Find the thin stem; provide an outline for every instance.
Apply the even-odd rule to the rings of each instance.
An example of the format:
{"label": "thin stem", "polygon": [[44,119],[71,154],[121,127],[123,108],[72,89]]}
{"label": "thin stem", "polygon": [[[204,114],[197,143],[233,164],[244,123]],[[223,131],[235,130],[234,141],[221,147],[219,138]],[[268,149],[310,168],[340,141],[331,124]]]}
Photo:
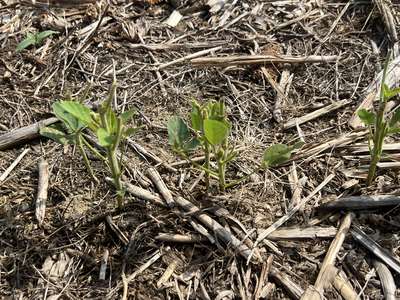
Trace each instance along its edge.
{"label": "thin stem", "polygon": [[85,146],[98,158],[103,161],[106,161],[107,159],[107,158],[100,154],[100,152],[96,149],[82,136],[82,141]]}
{"label": "thin stem", "polygon": [[384,115],[386,107],[386,101],[385,97],[384,88],[387,72],[389,62],[390,54],[388,54],[384,67],[382,77],[380,92],[380,101],[375,122],[374,126],[373,141],[374,145],[373,146],[372,157],[369,170],[368,172],[367,183],[368,186],[371,185],[375,177],[378,162],[380,161],[384,139],[387,133],[387,125],[384,119]]}
{"label": "thin stem", "polygon": [[82,140],[82,136],[78,133],[76,136],[76,144],[77,144],[82,156],[86,167],[94,181],[95,181],[98,185],[99,181],[94,174],[93,170],[90,165],[90,163],[87,156],[83,146]]}
{"label": "thin stem", "polygon": [[246,180],[252,175],[261,170],[262,168],[260,165],[259,167],[253,170],[253,171],[237,180],[236,180],[225,185],[225,188],[230,188],[237,185]]}
{"label": "thin stem", "polygon": [[[210,151],[208,142],[205,139],[204,143],[205,161],[205,168],[208,170],[210,170]],[[208,172],[206,172],[205,181],[206,185],[206,189],[207,193],[209,191],[210,183],[210,173]]]}
{"label": "thin stem", "polygon": [[217,161],[218,167],[219,185],[221,192],[225,192],[225,185],[226,187],[225,180],[225,170],[226,166],[222,159],[220,159]]}
{"label": "thin stem", "polygon": [[183,152],[177,151],[178,155],[179,155],[184,159],[185,159],[196,168],[197,168],[200,170],[206,172],[204,173],[211,175],[209,176],[215,179],[218,179],[218,174],[215,172],[203,166],[192,160]]}
{"label": "thin stem", "polygon": [[123,193],[122,195],[123,189],[122,184],[120,179],[121,173],[120,166],[118,162],[116,151],[111,149],[112,148],[107,148],[107,156],[111,169],[114,185],[117,191],[117,195],[118,207],[122,209],[123,199]]}

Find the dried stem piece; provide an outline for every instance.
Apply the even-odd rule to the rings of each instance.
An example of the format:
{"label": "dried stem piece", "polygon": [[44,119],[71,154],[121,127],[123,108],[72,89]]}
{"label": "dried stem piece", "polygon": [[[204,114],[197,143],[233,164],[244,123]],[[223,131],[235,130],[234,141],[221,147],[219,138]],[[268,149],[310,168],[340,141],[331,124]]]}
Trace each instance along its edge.
{"label": "dried stem piece", "polygon": [[127,141],[128,146],[129,146],[137,152],[153,161],[158,164],[160,164],[164,167],[169,171],[173,172],[177,172],[177,169],[176,169],[172,167],[157,156],[153,153],[149,151],[142,146],[131,139],[128,138]]}
{"label": "dried stem piece", "polygon": [[399,52],[398,45],[398,36],[396,28],[396,22],[391,10],[390,6],[391,2],[390,0],[375,0],[372,2],[374,2],[383,18],[384,23],[389,36],[392,43],[393,43],[393,47],[395,51],[395,55],[399,55],[398,50]]}
{"label": "dried stem piece", "polygon": [[396,206],[400,204],[400,196],[392,195],[374,195],[370,196],[366,195],[362,195],[360,196],[355,196],[343,197],[336,200],[324,203],[317,208],[320,210],[328,211],[337,210],[359,210],[374,209],[391,206]]}
{"label": "dried stem piece", "polygon": [[41,160],[38,165],[39,174],[38,187],[38,191],[36,200],[35,215],[36,218],[40,226],[43,223],[45,216],[46,203],[48,194],[49,176],[48,164],[46,160]]}
{"label": "dried stem piece", "polygon": [[28,148],[24,150],[14,161],[2,174],[0,177],[0,183],[4,181],[12,171],[18,164],[29,151],[29,148]]}
{"label": "dried stem piece", "polygon": [[268,240],[297,240],[306,239],[327,238],[331,238],[335,236],[337,232],[336,228],[332,226],[328,227],[310,227],[300,228],[296,227],[292,228],[282,228],[275,231],[268,235]]}
{"label": "dried stem piece", "polygon": [[[128,192],[134,196],[143,200],[150,201],[158,205],[165,206],[165,204],[163,200],[157,195],[150,192],[149,191],[137,186],[131,184],[126,182],[122,183],[127,192]],[[106,177],[106,181],[112,184],[112,180],[110,177]]]}
{"label": "dried stem piece", "polygon": [[315,55],[305,56],[297,56],[299,57],[280,55],[282,56],[268,55],[244,55],[242,56],[211,57],[196,58],[191,60],[192,65],[196,67],[205,66],[212,66],[223,67],[245,65],[258,65],[262,64],[283,63],[297,64],[298,63],[322,63],[336,62],[339,58],[339,56],[319,56]]}
{"label": "dried stem piece", "polygon": [[359,300],[360,298],[357,293],[352,286],[349,281],[344,278],[346,278],[346,274],[342,271],[340,271],[333,266],[329,266],[334,270],[335,270],[336,275],[333,281],[333,285],[338,292],[340,293],[344,300]]}
{"label": "dried stem piece", "polygon": [[218,51],[222,49],[222,46],[218,46],[213,48],[204,50],[185,56],[169,62],[167,63],[162,64],[156,69],[160,70],[164,69],[173,65],[175,65],[191,59],[194,59],[201,56],[214,52]]}
{"label": "dried stem piece", "polygon": [[172,276],[176,269],[178,264],[178,260],[176,259],[174,259],[168,266],[166,270],[165,270],[163,274],[157,282],[156,286],[158,287],[156,288],[160,288],[167,283],[171,276]]}
{"label": "dried stem piece", "polygon": [[314,145],[309,146],[311,147],[305,147],[300,150],[291,160],[292,161],[297,160],[301,158],[309,158],[314,156],[327,150],[352,143],[358,139],[363,138],[369,132],[366,130],[361,130],[363,131],[358,131],[344,134],[334,138],[328,139],[327,141]]}
{"label": "dried stem piece", "polygon": [[105,280],[106,277],[107,265],[108,260],[109,256],[109,252],[107,248],[103,253],[103,257],[102,257],[100,269],[99,276],[99,280]]}
{"label": "dried stem piece", "polygon": [[148,168],[147,171],[147,175],[151,180],[157,189],[163,197],[169,207],[173,207],[174,205],[174,200],[172,195],[170,191],[165,184],[163,180],[157,170],[153,168]]}
{"label": "dried stem piece", "polygon": [[383,262],[393,270],[400,274],[400,263],[395,257],[373,240],[368,236],[357,226],[353,226],[353,229],[350,231],[354,239],[360,243]]}
{"label": "dried stem piece", "polygon": [[214,220],[209,216],[203,212],[196,206],[182,197],[178,197],[175,201],[179,206],[189,213],[194,215],[198,220],[208,228],[212,230],[214,234],[226,244],[230,245],[241,254],[244,258],[248,259],[250,258],[251,250],[230,232],[220,224]]}
{"label": "dried stem piece", "polygon": [[377,260],[373,260],[373,265],[376,270],[381,282],[382,288],[385,296],[385,300],[395,300],[396,298],[396,285],[394,281],[394,279],[390,271],[386,266],[386,265],[381,262]]}
{"label": "dried stem piece", "polygon": [[334,266],[335,261],[338,254],[346,236],[346,235],[350,228],[352,219],[353,217],[351,213],[348,213],[344,218],[334,240],[332,242],[329,248],[321,267],[317,278],[314,286],[311,286],[306,290],[301,299],[304,300],[317,300],[322,299],[324,293],[324,289],[331,283],[334,278],[332,271],[331,266]]}
{"label": "dried stem piece", "polygon": [[285,289],[293,299],[300,299],[302,294],[304,293],[303,289],[296,284],[285,274],[280,271],[276,268],[271,266],[271,270],[269,274],[271,278]]}
{"label": "dried stem piece", "polygon": [[[280,79],[278,84],[279,90],[283,92],[281,93],[277,93],[276,96],[273,112],[273,116],[276,122],[281,123],[282,123],[283,120],[282,115],[282,105],[287,98],[287,94],[291,83],[292,77],[287,65],[286,65],[281,74]],[[287,53],[289,56],[291,51],[289,48]]]}
{"label": "dried stem piece", "polygon": [[302,207],[316,194],[331,180],[333,179],[334,175],[330,174],[317,188],[306,197],[297,205],[284,216],[282,217],[274,223],[269,227],[260,233],[255,243],[255,247],[256,246],[262,241],[270,234],[282,225],[288,220]]}
{"label": "dried stem piece", "polygon": [[330,104],[314,111],[301,117],[293,119],[285,123],[283,126],[284,129],[288,129],[291,128],[296,127],[296,124],[302,124],[326,114],[336,110],[350,103],[352,101],[348,100],[340,100],[342,101],[337,101]]}
{"label": "dried stem piece", "polygon": [[111,290],[106,297],[107,300],[111,299],[115,299],[115,293],[117,293],[122,287],[124,288],[122,298],[124,300],[128,299],[127,298],[128,290],[128,286],[130,282],[143,272],[159,259],[162,255],[159,249],[152,254],[151,256],[147,262],[140,266],[137,270],[127,277],[123,276],[123,281],[122,283],[118,283],[116,287]]}
{"label": "dried stem piece", "polygon": [[180,234],[159,233],[155,238],[157,240],[166,241],[164,242],[183,243],[192,243],[203,242],[208,241],[208,239],[200,235],[196,234],[184,234],[186,235]]}
{"label": "dried stem piece", "polygon": [[129,239],[126,236],[113,221],[111,217],[112,216],[107,216],[106,219],[107,224],[111,230],[126,247],[129,243]]}
{"label": "dried stem piece", "polygon": [[58,118],[50,118],[39,122],[20,128],[14,130],[8,133],[6,133],[0,136],[0,150],[4,150],[11,147],[16,145],[36,138],[40,136],[39,132],[40,128],[50,125],[58,121]]}

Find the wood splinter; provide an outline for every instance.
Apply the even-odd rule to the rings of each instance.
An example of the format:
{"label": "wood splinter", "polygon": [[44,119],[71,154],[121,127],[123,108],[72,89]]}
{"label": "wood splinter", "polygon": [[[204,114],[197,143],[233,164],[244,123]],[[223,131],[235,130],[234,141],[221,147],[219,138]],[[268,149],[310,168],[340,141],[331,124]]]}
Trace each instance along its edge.
{"label": "wood splinter", "polygon": [[109,256],[109,252],[108,249],[106,249],[103,254],[103,256],[101,262],[100,270],[99,275],[99,280],[105,280],[106,278],[107,264]]}
{"label": "wood splinter", "polygon": [[163,197],[169,207],[173,207],[174,205],[174,200],[172,194],[165,184],[163,180],[157,170],[153,168],[148,168],[147,171],[147,175],[151,180],[153,182],[157,189]]}
{"label": "wood splinter", "polygon": [[332,242],[329,248],[321,267],[317,278],[314,286],[311,286],[306,290],[301,299],[304,300],[316,300],[323,299],[324,290],[330,283],[334,281],[336,274],[332,270],[331,266],[334,266],[335,261],[337,256],[346,236],[346,235],[350,228],[353,215],[349,212],[344,218],[337,233],[335,238]]}
{"label": "wood splinter", "polygon": [[35,216],[40,226],[43,223],[45,216],[46,203],[48,195],[49,175],[48,165],[47,161],[43,160],[41,160],[38,165],[39,174],[38,187],[38,191],[36,199],[36,201]]}

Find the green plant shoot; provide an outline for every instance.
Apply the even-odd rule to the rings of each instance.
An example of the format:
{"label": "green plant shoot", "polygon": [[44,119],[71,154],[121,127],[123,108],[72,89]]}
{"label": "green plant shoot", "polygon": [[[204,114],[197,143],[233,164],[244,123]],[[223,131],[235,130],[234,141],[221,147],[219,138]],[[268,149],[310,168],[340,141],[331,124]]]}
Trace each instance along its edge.
{"label": "green plant shoot", "polygon": [[368,141],[371,157],[371,161],[368,173],[367,184],[369,186],[375,178],[377,165],[381,159],[385,136],[395,133],[400,132],[399,122],[400,120],[400,108],[393,112],[392,116],[390,118],[385,116],[386,106],[388,101],[400,93],[400,89],[399,87],[391,89],[385,84],[390,55],[389,53],[386,60],[383,71],[379,99],[379,104],[376,111],[371,111],[364,109],[359,110],[357,113],[363,123],[369,127],[369,136]]}
{"label": "green plant shoot", "polygon": [[[231,124],[227,117],[226,110],[223,103],[211,101],[202,106],[197,102],[193,100],[191,114],[191,128],[188,127],[183,119],[177,116],[172,117],[167,124],[170,144],[178,154],[191,162],[196,167],[206,173],[206,188],[209,189],[210,181],[210,176],[219,179],[219,189],[224,192],[226,188],[233,186],[248,178],[252,174],[263,168],[275,166],[288,160],[292,152],[297,146],[288,146],[280,144],[274,145],[267,149],[264,154],[260,167],[257,168],[250,174],[238,180],[228,183],[226,181],[226,170],[229,163],[233,161],[238,154],[234,146],[230,145],[229,141],[229,137],[231,130]],[[196,163],[190,159],[190,153],[200,146],[204,153],[205,161],[203,165]],[[211,168],[211,158],[216,162],[217,169]]]}
{"label": "green plant shoot", "polygon": [[[92,177],[97,181],[86,154],[85,149],[87,149],[103,161],[109,169],[113,179],[113,183],[117,192],[118,207],[122,207],[124,191],[121,181],[121,162],[118,158],[118,149],[121,144],[127,137],[135,132],[136,128],[127,127],[127,123],[134,115],[134,111],[128,111],[118,115],[112,110],[112,99],[114,99],[116,92],[116,84],[113,82],[109,96],[101,105],[97,113],[83,104],[75,100],[60,101],[53,104],[53,112],[62,123],[47,127],[42,128],[40,131],[41,135],[48,137],[61,144],[73,144],[77,146]],[[83,130],[88,130],[97,136],[99,144],[104,150],[105,156],[95,149],[85,138],[82,133]]]}
{"label": "green plant shoot", "polygon": [[28,32],[26,38],[19,43],[16,48],[16,51],[19,52],[33,45],[36,46],[40,45],[43,41],[46,38],[54,34],[59,33],[56,31],[49,30],[45,31],[33,34]]}

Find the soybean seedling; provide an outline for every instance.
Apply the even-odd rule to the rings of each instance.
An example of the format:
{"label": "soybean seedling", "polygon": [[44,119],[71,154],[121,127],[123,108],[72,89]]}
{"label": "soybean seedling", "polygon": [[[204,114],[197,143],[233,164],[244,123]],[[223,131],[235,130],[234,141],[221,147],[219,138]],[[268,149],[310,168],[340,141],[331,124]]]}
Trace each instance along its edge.
{"label": "soybean seedling", "polygon": [[399,107],[392,115],[390,119],[385,116],[386,106],[388,101],[400,93],[400,87],[394,88],[392,89],[387,86],[385,82],[386,78],[390,55],[388,55],[384,67],[382,77],[379,99],[379,104],[376,111],[371,111],[364,109],[359,110],[357,113],[363,123],[369,127],[369,132],[368,143],[371,156],[371,160],[367,180],[367,185],[370,186],[375,177],[377,165],[381,158],[385,137],[391,134],[400,132],[399,122],[400,120],[400,111]]}
{"label": "soybean seedling", "polygon": [[[40,133],[44,136],[48,137],[62,144],[73,144],[78,145],[86,166],[93,178],[95,178],[84,148],[86,148],[99,158],[104,161],[112,176],[113,182],[117,192],[118,207],[121,208],[123,203],[124,191],[121,181],[121,162],[118,158],[117,152],[121,142],[136,131],[136,128],[131,128],[126,126],[127,121],[134,115],[133,111],[128,111],[118,115],[112,110],[112,102],[116,93],[116,83],[113,83],[108,97],[100,106],[98,112],[95,112],[85,105],[75,100],[60,101],[53,104],[53,112],[62,123],[47,127],[41,129]],[[81,132],[86,129],[90,131],[98,137],[99,145],[103,148],[106,155],[105,157],[94,148],[90,144],[84,137]]]}
{"label": "soybean seedling", "polygon": [[[222,192],[227,188],[235,185],[246,179],[252,174],[262,169],[274,166],[283,162],[289,159],[292,152],[297,146],[289,146],[281,144],[274,145],[267,149],[264,154],[260,166],[247,175],[238,180],[226,183],[226,170],[229,163],[233,161],[238,154],[234,146],[229,143],[229,137],[231,130],[231,124],[228,120],[224,103],[211,101],[202,106],[197,102],[193,100],[191,114],[191,128],[188,127],[183,119],[177,116],[172,117],[168,123],[168,129],[169,141],[174,150],[179,155],[190,161],[194,167],[198,168],[206,173],[206,188],[209,189],[210,177],[218,178],[219,183],[219,187]],[[190,153],[200,146],[204,153],[205,161],[203,165],[196,163],[190,159]],[[211,163],[212,158],[215,161],[217,168],[212,168]]]}
{"label": "soybean seedling", "polygon": [[48,30],[42,32],[31,34],[33,33],[27,33],[27,34],[26,38],[19,43],[16,48],[16,51],[19,52],[33,45],[36,46],[40,45],[44,39],[54,34],[59,33],[56,31]]}

